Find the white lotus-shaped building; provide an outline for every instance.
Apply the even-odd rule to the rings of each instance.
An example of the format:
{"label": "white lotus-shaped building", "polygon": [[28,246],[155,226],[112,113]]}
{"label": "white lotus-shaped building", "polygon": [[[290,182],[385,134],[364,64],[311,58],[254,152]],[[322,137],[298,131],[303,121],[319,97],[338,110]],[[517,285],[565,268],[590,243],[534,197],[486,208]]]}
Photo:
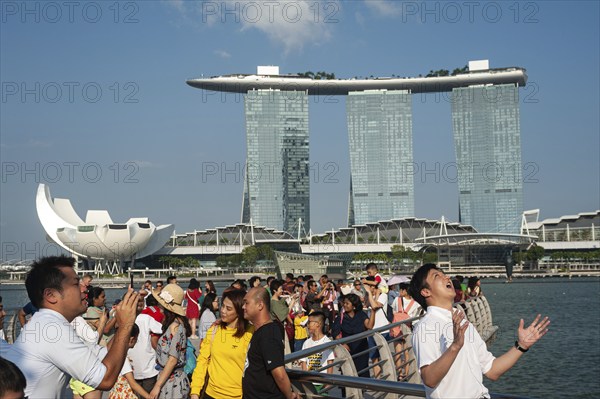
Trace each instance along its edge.
{"label": "white lotus-shaped building", "polygon": [[146,218],[130,218],[126,223],[114,223],[106,210],[88,210],[84,222],[76,213],[69,199],[51,198],[49,187],[41,183],[38,188],[36,199],[36,207],[39,219],[49,238],[66,250],[77,256],[96,260],[98,264],[106,264],[109,270],[115,268],[117,262],[132,261],[152,254],[162,248],[174,232],[174,225],[161,225],[157,227]]}

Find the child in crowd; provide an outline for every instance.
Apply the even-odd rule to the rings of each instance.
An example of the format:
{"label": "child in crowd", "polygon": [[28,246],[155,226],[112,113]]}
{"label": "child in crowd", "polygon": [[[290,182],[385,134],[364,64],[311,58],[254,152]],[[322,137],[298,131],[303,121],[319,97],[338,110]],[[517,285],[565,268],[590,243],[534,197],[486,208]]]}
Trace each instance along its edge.
{"label": "child in crowd", "polygon": [[[123,366],[123,367],[115,385],[109,393],[108,398],[111,399],[137,399],[138,395],[142,398],[148,398],[149,394],[142,386],[138,384],[134,378],[131,362],[127,357]],[[134,324],[131,331],[128,346],[131,350],[135,345],[140,331],[138,326]]]}
{"label": "child in crowd", "polygon": [[[324,334],[325,314],[319,311],[313,311],[308,317],[308,328],[310,336],[303,344],[302,349],[307,349],[330,342],[332,340]],[[325,351],[313,354],[300,360],[303,371],[316,371],[334,362],[335,357],[332,349],[327,349]],[[323,384],[314,384],[317,393],[320,393],[323,388]],[[321,372],[331,374],[334,368],[330,367],[325,370],[321,370]]]}
{"label": "child in crowd", "polygon": [[382,293],[387,294],[388,292],[388,287],[386,282],[383,278],[378,272],[378,266],[374,263],[369,263],[366,267],[366,271],[369,277],[373,277],[376,279],[373,281],[368,281],[363,278],[362,283],[369,286],[376,286],[380,289]]}
{"label": "child in crowd", "polygon": [[24,398],[24,391],[26,387],[26,380],[24,375],[18,367],[13,363],[0,357],[0,399],[19,399]]}
{"label": "child in crowd", "polygon": [[308,337],[306,326],[308,320],[308,316],[306,316],[305,310],[301,306],[295,314],[294,321],[294,352],[301,351],[304,343]]}

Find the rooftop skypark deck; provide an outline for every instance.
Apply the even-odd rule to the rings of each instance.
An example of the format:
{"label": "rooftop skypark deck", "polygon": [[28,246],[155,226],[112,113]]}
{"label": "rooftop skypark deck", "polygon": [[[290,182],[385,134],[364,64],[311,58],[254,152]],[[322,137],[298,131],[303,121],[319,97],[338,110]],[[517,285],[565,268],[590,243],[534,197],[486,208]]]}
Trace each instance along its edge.
{"label": "rooftop skypark deck", "polygon": [[296,75],[262,74],[249,75],[245,74],[219,76],[208,78],[191,79],[186,82],[190,86],[201,89],[224,92],[243,93],[253,90],[268,90],[307,91],[309,95],[346,95],[350,92],[370,90],[409,90],[413,93],[448,92],[455,88],[482,85],[514,84],[525,87],[527,79],[526,69],[518,67],[477,70],[452,76],[420,77],[406,77],[402,78],[388,77],[382,77],[367,79],[313,79]]}

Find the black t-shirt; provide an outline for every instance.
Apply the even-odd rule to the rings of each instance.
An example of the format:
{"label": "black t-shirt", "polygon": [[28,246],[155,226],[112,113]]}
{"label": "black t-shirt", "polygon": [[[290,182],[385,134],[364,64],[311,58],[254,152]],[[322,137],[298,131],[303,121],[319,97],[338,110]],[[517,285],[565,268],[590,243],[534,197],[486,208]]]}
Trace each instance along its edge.
{"label": "black t-shirt", "polygon": [[278,323],[272,322],[261,326],[253,335],[248,348],[243,377],[242,381],[243,399],[280,399],[285,397],[279,389],[270,371],[284,365],[284,346],[282,326]]}
{"label": "black t-shirt", "polygon": [[312,310],[319,311],[323,310],[322,309],[321,303],[321,299],[316,298],[317,294],[310,292],[309,292],[306,297],[305,302],[306,307],[309,312]]}

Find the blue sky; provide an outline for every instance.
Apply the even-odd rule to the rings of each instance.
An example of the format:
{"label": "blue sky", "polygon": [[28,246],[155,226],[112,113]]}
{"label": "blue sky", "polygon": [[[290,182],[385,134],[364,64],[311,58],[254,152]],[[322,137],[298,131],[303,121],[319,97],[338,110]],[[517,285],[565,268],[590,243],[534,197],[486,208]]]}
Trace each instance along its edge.
{"label": "blue sky", "polygon": [[[70,199],[83,218],[87,209],[108,209],[116,222],[147,215],[155,224],[174,223],[179,233],[240,222],[242,174],[206,175],[207,168],[240,169],[246,159],[243,103],[238,95],[210,95],[185,84],[187,78],[233,73],[254,73],[257,65],[279,65],[281,72],[328,71],[343,79],[356,76],[415,76],[432,70],[461,68],[470,60],[489,59],[491,67],[521,66],[527,69],[530,84],[521,90],[521,127],[525,209],[540,208],[543,218],[596,210],[600,207],[599,44],[599,2],[547,2],[278,1],[274,2],[208,2],[176,1],[112,2],[1,2],[0,68],[2,88],[0,116],[0,152],[2,168],[0,229],[3,259],[30,258],[44,253],[45,237],[35,211],[35,194],[38,183],[49,182],[53,196]],[[311,225],[316,233],[345,226],[349,180],[349,161],[344,97],[310,98],[311,191]],[[414,95],[413,100],[414,161],[422,168],[415,178],[415,205],[417,217],[458,221],[458,188],[443,166],[454,161],[450,105],[446,96]]]}

